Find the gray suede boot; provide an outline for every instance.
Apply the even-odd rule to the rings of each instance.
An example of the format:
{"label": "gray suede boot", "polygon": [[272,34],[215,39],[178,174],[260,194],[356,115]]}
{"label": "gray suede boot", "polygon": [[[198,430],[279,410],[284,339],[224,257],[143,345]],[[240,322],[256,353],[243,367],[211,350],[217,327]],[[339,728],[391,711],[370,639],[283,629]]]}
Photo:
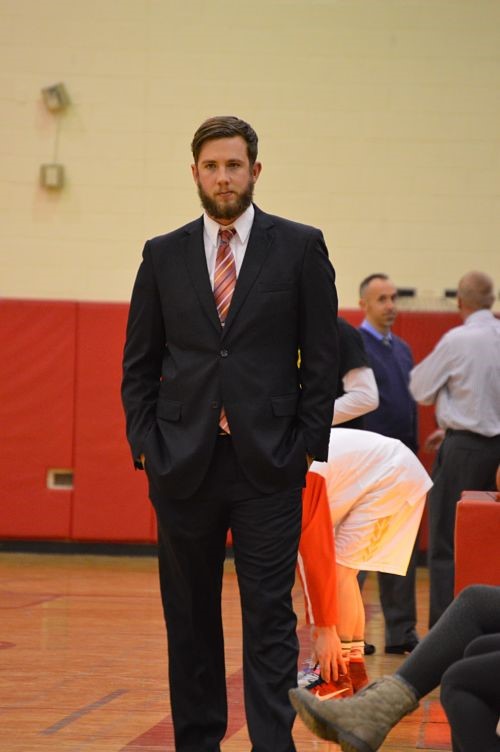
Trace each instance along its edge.
{"label": "gray suede boot", "polygon": [[291,703],[307,727],[320,738],[339,743],[343,752],[375,752],[380,746],[391,728],[403,717],[417,708],[419,703],[411,687],[402,679],[396,676],[384,676],[349,698],[326,701],[320,701],[308,691],[304,689],[293,689],[288,692]]}

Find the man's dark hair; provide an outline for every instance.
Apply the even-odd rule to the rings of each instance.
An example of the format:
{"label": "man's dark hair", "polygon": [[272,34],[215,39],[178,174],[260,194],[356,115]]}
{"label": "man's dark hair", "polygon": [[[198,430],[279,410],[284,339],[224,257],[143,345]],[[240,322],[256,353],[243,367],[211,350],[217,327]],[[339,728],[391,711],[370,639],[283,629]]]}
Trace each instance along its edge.
{"label": "man's dark hair", "polygon": [[194,135],[191,148],[195,163],[197,164],[200,152],[203,145],[206,141],[211,140],[241,136],[245,141],[247,145],[247,152],[251,168],[257,159],[258,147],[258,138],[256,133],[250,125],[244,121],[234,116],[215,116],[204,121],[199,127]]}
{"label": "man's dark hair", "polygon": [[359,294],[360,298],[362,298],[367,286],[369,285],[372,280],[376,279],[387,280],[389,279],[388,275],[381,273],[373,273],[361,281],[359,289]]}

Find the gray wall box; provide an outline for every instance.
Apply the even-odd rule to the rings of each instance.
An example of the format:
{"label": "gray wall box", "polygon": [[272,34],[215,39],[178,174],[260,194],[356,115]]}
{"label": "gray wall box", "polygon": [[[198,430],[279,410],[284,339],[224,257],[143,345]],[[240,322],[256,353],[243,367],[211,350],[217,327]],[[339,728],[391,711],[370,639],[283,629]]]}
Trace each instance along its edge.
{"label": "gray wall box", "polygon": [[62,164],[52,163],[42,164],[40,168],[40,183],[42,187],[50,189],[61,189],[64,184],[64,167]]}

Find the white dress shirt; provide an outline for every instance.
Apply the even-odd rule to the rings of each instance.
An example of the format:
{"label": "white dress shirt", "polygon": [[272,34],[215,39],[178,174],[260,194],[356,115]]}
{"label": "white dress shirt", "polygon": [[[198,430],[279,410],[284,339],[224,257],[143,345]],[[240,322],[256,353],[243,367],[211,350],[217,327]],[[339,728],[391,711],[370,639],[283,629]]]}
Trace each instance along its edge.
{"label": "white dress shirt", "polygon": [[436,404],[436,416],[439,426],[444,429],[467,430],[488,437],[500,435],[500,322],[490,310],[479,310],[468,316],[463,325],[452,329],[444,335],[430,354],[411,371],[409,388],[414,398],[421,404]]}
{"label": "white dress shirt", "polygon": [[333,425],[335,426],[363,415],[376,409],[379,404],[379,397],[378,390],[374,374],[372,369],[368,367],[361,367],[352,369],[345,374],[342,380],[343,388],[345,393],[335,400]]}
{"label": "white dress shirt", "polygon": [[[231,248],[235,257],[236,271],[238,277],[246,250],[251,229],[253,224],[255,212],[253,205],[251,204],[243,214],[234,221],[230,226],[235,228],[236,232],[230,242]],[[212,290],[214,286],[214,281],[215,267],[218,243],[218,233],[222,226],[214,220],[204,213],[204,244],[207,263]]]}

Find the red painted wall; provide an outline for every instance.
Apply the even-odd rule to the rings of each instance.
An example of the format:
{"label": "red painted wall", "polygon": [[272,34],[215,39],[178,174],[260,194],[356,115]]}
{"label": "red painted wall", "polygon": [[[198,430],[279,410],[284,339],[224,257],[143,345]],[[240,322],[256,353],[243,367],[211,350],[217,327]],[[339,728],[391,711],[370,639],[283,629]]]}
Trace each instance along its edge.
{"label": "red painted wall", "polygon": [[75,329],[77,305],[71,302],[0,301],[0,536],[46,538],[67,538],[70,534],[70,522],[73,499],[72,491],[47,489],[47,473],[49,469],[73,468],[74,456],[73,432],[74,428],[74,397]]}
{"label": "red painted wall", "polygon": [[76,540],[150,541],[155,539],[154,513],[147,497],[145,473],[133,469],[129,448],[125,436],[125,422],[120,399],[121,363],[128,306],[121,304],[83,303],[78,306],[76,332],[77,354],[75,370],[75,424],[74,437],[75,481],[71,530],[70,537]]}
{"label": "red painted wall", "polygon": [[[125,428],[120,399],[121,361],[128,304],[9,300],[0,302],[0,480],[0,538],[29,538],[102,541],[154,542],[156,533],[153,510],[147,499],[147,486],[144,474],[134,470],[125,438]],[[395,330],[411,344],[416,362],[430,351],[445,330],[460,323],[458,314],[402,311],[397,320]],[[48,489],[46,479],[49,468],[74,470],[74,490]],[[432,408],[421,409],[421,441],[434,427]],[[354,326],[360,323],[363,314],[357,308],[341,312]],[[428,468],[432,462],[432,456],[421,454],[421,459]],[[425,524],[420,545],[425,547]]]}

